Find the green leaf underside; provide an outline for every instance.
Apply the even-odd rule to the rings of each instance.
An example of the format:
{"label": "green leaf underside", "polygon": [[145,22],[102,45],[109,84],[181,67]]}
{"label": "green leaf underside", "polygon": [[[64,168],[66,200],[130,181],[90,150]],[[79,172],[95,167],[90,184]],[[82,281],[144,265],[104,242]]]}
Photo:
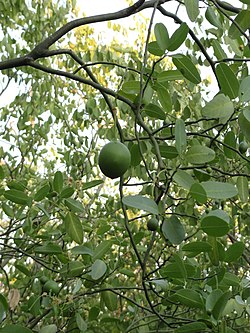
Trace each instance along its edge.
{"label": "green leaf underside", "polygon": [[224,95],[225,94],[218,94],[209,102],[208,102],[202,110],[202,115],[205,117],[210,119],[217,118],[229,117],[233,114],[234,110],[234,106],[229,97]]}
{"label": "green leaf underside", "polygon": [[208,198],[221,199],[226,199],[231,198],[237,195],[238,194],[238,190],[237,189],[233,184],[220,182],[214,181],[208,181],[206,182],[202,182],[201,184],[205,190]]}
{"label": "green leaf underside", "polygon": [[191,186],[195,183],[195,181],[191,175],[185,171],[183,170],[179,170],[174,174],[173,179],[179,186],[185,189],[190,190]]}
{"label": "green leaf underside", "polygon": [[190,148],[189,149],[186,154],[186,157],[189,163],[194,164],[202,164],[207,163],[213,161],[215,157],[215,153],[212,149],[205,146],[197,145],[195,145]]}
{"label": "green leaf underside", "polygon": [[133,195],[135,196],[129,195],[131,196],[123,197],[122,202],[123,200],[123,204],[127,205],[127,206],[142,210],[149,212],[156,215],[159,213],[157,204],[151,199],[140,195]]}

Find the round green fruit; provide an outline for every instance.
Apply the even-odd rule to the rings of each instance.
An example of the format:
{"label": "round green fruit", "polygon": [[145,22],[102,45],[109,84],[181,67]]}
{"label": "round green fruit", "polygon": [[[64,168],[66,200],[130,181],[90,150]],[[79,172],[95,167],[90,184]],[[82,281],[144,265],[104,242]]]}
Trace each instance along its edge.
{"label": "round green fruit", "polygon": [[148,230],[152,231],[156,231],[158,228],[158,220],[154,217],[152,218],[149,220],[148,219],[147,226]]}
{"label": "round green fruit", "polygon": [[60,289],[60,288],[56,282],[52,280],[48,280],[43,286],[43,291],[57,295],[59,293]]}
{"label": "round green fruit", "polygon": [[239,149],[240,153],[244,154],[247,150],[248,148],[248,144],[244,141],[243,141],[239,143]]}
{"label": "round green fruit", "polygon": [[131,160],[131,156],[130,152],[126,146],[122,143],[117,141],[112,141],[105,145],[101,150],[99,156],[98,163],[101,170],[104,175],[112,179],[120,177],[127,171],[130,165]]}

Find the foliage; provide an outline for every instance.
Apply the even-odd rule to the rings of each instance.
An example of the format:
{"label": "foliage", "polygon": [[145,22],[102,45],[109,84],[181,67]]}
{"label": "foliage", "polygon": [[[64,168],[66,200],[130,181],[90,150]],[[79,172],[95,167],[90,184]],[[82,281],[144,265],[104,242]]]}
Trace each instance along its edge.
{"label": "foliage", "polygon": [[[19,86],[11,104],[1,100],[0,197],[1,210],[0,223],[0,332],[40,333],[73,332],[183,332],[249,332],[250,296],[249,257],[249,181],[250,161],[247,146],[250,142],[249,35],[250,0],[241,1],[242,9],[218,0],[199,1],[195,0],[174,1],[162,0],[140,0],[119,12],[83,18],[74,1],[0,1],[2,94]],[[117,138],[130,149],[131,165],[121,180],[111,180],[103,176],[98,166],[98,155],[104,143]],[[115,38],[108,44],[94,31],[92,23],[107,22],[107,30],[115,32]],[[123,18],[133,16],[136,29],[135,38],[123,25]],[[157,230],[148,230],[147,223],[153,218],[160,222]],[[140,16],[148,7],[151,14],[149,21]],[[156,21],[156,13],[160,14],[160,22]],[[243,150],[238,147],[243,141],[245,146]]]}

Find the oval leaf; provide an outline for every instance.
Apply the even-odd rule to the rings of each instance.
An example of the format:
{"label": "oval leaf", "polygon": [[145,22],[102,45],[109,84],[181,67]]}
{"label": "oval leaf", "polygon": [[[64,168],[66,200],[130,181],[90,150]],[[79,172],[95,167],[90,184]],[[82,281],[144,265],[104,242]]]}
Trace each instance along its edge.
{"label": "oval leaf", "polygon": [[226,64],[225,63],[221,63],[219,64],[218,64],[215,71],[220,84],[221,90],[223,93],[233,99],[237,97],[238,95],[239,87],[239,83],[234,73],[230,67]]}
{"label": "oval leaf", "polygon": [[229,221],[230,219],[228,215],[224,211],[217,209],[219,210],[214,210],[212,211],[201,219],[201,228],[206,234],[210,236],[219,237],[223,236],[227,234],[230,228],[229,225]]}
{"label": "oval leaf", "polygon": [[72,241],[74,241],[79,244],[82,244],[83,240],[83,229],[82,224],[80,220],[73,212],[68,212],[64,219],[65,227],[67,233],[70,237]]}
{"label": "oval leaf", "polygon": [[182,290],[178,290],[175,295],[176,295],[180,303],[189,307],[194,308],[198,308],[202,309],[204,306],[201,296],[199,293],[191,289],[180,289]]}
{"label": "oval leaf", "polygon": [[181,155],[185,152],[187,144],[187,139],[185,127],[185,122],[182,120],[184,119],[178,119],[176,120],[175,129],[175,145],[178,152]]}
{"label": "oval leaf", "polygon": [[174,333],[200,333],[204,331],[206,331],[207,327],[205,323],[201,322],[196,322],[192,323],[186,324],[174,330]]}
{"label": "oval leaf", "polygon": [[186,39],[187,35],[188,35],[189,29],[188,25],[185,23],[181,23],[180,27],[175,31],[169,40],[169,44],[167,49],[170,51],[174,51],[178,49]]}
{"label": "oval leaf", "polygon": [[191,82],[195,84],[197,84],[201,82],[201,78],[199,73],[197,69],[193,63],[192,63],[191,59],[186,56],[182,55],[177,55],[172,58],[174,64],[177,68],[183,75],[183,76]]}
{"label": "oval leaf", "polygon": [[4,192],[4,194],[5,198],[17,204],[25,205],[29,205],[31,201],[31,199],[27,194],[22,191],[13,189],[12,189]]}
{"label": "oval leaf", "polygon": [[215,157],[215,153],[212,149],[205,146],[199,145],[195,145],[191,147],[190,147],[186,155],[187,161],[192,164],[204,164],[212,161]]}
{"label": "oval leaf", "polygon": [[195,181],[191,175],[185,171],[183,170],[179,170],[174,174],[173,179],[179,186],[185,189],[190,190],[191,186],[195,183]]}
{"label": "oval leaf", "polygon": [[157,42],[160,48],[164,51],[166,50],[169,44],[169,35],[167,29],[163,23],[157,23],[155,26],[154,31],[156,39]]}
{"label": "oval leaf", "polygon": [[207,197],[217,199],[227,199],[233,197],[238,194],[237,188],[232,184],[228,183],[219,182],[215,181],[208,181],[206,182],[202,182],[201,184],[205,190],[207,195]]}
{"label": "oval leaf", "polygon": [[90,274],[93,280],[97,280],[101,278],[106,272],[107,271],[107,267],[105,263],[102,260],[98,259],[96,259],[91,268],[91,270]]}
{"label": "oval leaf", "polygon": [[19,325],[10,324],[8,325],[7,325],[0,329],[0,333],[18,333],[16,332],[21,333],[31,333],[33,332],[29,329]]}
{"label": "oval leaf", "polygon": [[159,213],[157,204],[152,199],[139,195],[133,195],[135,196],[130,195],[126,197],[123,197],[122,202],[126,205],[130,207],[131,207],[146,211],[156,215]]}
{"label": "oval leaf", "polygon": [[218,118],[222,118],[226,117],[228,118],[233,114],[234,110],[234,106],[229,97],[224,95],[225,94],[218,94],[209,102],[208,102],[202,110],[202,115],[207,118],[209,119]]}
{"label": "oval leaf", "polygon": [[184,240],[185,236],[185,230],[182,224],[179,219],[175,216],[171,216],[170,219],[165,220],[162,226],[162,230],[164,237],[172,243],[177,245],[181,243]]}
{"label": "oval leaf", "polygon": [[200,204],[202,204],[206,203],[207,199],[207,195],[205,190],[202,185],[198,183],[194,183],[191,187],[189,192],[194,199]]}
{"label": "oval leaf", "polygon": [[245,247],[244,243],[242,242],[237,242],[233,244],[228,248],[228,249],[225,254],[225,258],[224,260],[229,263],[229,262],[233,262],[238,260],[242,255],[244,251]]}

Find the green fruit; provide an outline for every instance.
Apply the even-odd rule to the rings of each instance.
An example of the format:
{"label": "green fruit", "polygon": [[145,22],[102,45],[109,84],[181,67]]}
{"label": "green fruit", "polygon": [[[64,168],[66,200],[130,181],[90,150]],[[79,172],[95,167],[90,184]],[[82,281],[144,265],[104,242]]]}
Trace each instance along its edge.
{"label": "green fruit", "polygon": [[152,231],[156,231],[158,227],[158,220],[154,217],[152,218],[149,220],[148,219],[147,226],[148,230]]}
{"label": "green fruit", "polygon": [[52,280],[48,280],[44,285],[43,287],[43,291],[45,291],[49,293],[51,292],[53,294],[57,295],[59,293],[60,289],[60,288],[56,282]]}
{"label": "green fruit", "polygon": [[240,153],[244,154],[247,150],[248,148],[248,144],[244,141],[243,141],[239,143],[239,149]]}
{"label": "green fruit", "polygon": [[131,161],[131,157],[130,152],[126,146],[123,143],[114,141],[110,142],[103,147],[100,152],[98,162],[100,168],[104,175],[112,179],[120,177],[128,170]]}

